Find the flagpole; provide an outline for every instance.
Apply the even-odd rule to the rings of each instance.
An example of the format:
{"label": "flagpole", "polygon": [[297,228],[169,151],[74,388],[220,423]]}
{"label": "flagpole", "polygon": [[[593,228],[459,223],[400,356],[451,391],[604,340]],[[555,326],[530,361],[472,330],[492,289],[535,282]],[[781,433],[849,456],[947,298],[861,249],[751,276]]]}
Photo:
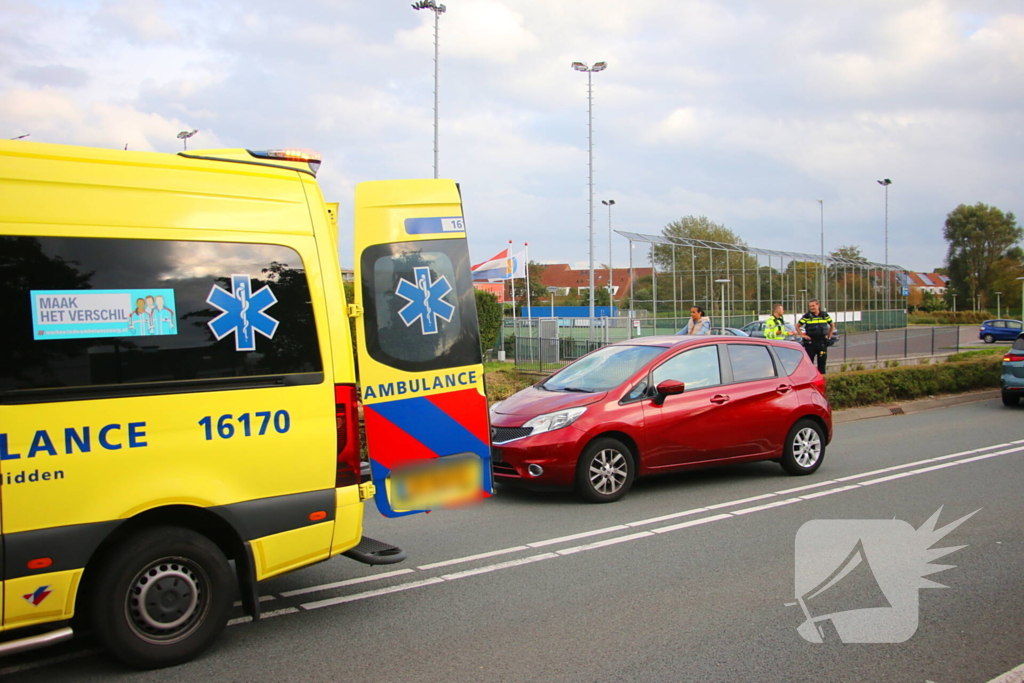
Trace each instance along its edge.
{"label": "flagpole", "polygon": [[529,270],[528,243],[524,243],[525,272],[526,274],[526,286],[528,310],[529,311],[528,316],[532,318],[532,300],[530,291]]}
{"label": "flagpole", "polygon": [[[509,278],[511,285],[512,314],[513,322],[516,318],[515,303],[515,296],[514,277],[510,277]],[[512,240],[509,240],[509,244],[508,257],[505,264],[507,264],[513,259],[512,248]],[[514,268],[511,275],[514,276]]]}

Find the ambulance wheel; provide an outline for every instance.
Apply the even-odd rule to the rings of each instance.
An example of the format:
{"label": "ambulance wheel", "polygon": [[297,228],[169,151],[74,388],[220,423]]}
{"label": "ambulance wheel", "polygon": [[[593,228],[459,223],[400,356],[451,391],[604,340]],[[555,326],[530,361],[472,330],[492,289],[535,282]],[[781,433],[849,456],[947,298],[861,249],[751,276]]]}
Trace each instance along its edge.
{"label": "ambulance wheel", "polygon": [[120,661],[134,667],[150,669],[176,665],[192,659],[208,647],[225,628],[233,595],[233,577],[227,559],[221,550],[206,537],[187,529],[167,526],[154,528],[127,538],[117,546],[98,570],[91,614],[92,627],[98,639]]}

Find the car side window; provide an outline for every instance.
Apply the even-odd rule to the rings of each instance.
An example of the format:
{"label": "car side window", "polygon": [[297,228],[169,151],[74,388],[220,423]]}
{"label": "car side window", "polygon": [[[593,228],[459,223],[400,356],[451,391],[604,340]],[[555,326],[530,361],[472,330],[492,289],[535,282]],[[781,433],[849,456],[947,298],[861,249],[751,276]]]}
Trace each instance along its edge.
{"label": "car side window", "polygon": [[1022,324],[1020,322],[1012,321],[1006,321],[1006,327],[1012,329],[1020,330],[1022,328]]}
{"label": "car side window", "polygon": [[646,379],[641,381],[628,393],[623,402],[628,402],[637,400],[646,395],[648,388],[648,384]]}
{"label": "car side window", "polygon": [[730,344],[728,348],[735,382],[750,381],[775,377],[777,374],[768,348],[759,344]]}
{"label": "car side window", "polygon": [[652,383],[655,387],[660,383],[666,380],[674,380],[683,382],[688,390],[693,389],[721,385],[721,371],[718,352],[716,345],[708,345],[685,351],[671,358],[654,370],[652,374]]}
{"label": "car side window", "polygon": [[992,321],[994,322],[990,323],[990,327],[999,328],[1005,328],[1007,324],[1003,321]]}
{"label": "car side window", "polygon": [[806,355],[804,351],[798,348],[793,348],[775,347],[775,351],[779,358],[783,366],[786,375],[792,375],[797,369],[801,361]]}

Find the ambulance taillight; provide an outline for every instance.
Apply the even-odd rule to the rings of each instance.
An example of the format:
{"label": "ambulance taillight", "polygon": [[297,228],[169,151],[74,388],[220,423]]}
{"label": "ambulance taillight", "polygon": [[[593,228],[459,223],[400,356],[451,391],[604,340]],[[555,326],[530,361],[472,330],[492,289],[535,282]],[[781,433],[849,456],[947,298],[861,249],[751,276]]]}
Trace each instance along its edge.
{"label": "ambulance taillight", "polygon": [[361,468],[359,434],[359,426],[357,406],[357,391],[355,385],[340,384],[335,386],[337,433],[337,451],[336,488],[345,486],[358,485],[361,479]]}

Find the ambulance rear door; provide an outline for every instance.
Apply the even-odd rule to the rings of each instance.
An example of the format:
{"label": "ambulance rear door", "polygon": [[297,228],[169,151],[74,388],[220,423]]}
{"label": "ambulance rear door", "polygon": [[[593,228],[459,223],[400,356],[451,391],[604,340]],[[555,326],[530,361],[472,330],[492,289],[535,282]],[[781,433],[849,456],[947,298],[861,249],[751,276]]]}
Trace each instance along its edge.
{"label": "ambulance rear door", "polygon": [[459,189],[451,179],[366,182],[357,186],[355,198],[355,296],[359,378],[368,450],[378,510],[390,517],[438,508],[464,505],[492,494],[488,416],[475,299]]}

